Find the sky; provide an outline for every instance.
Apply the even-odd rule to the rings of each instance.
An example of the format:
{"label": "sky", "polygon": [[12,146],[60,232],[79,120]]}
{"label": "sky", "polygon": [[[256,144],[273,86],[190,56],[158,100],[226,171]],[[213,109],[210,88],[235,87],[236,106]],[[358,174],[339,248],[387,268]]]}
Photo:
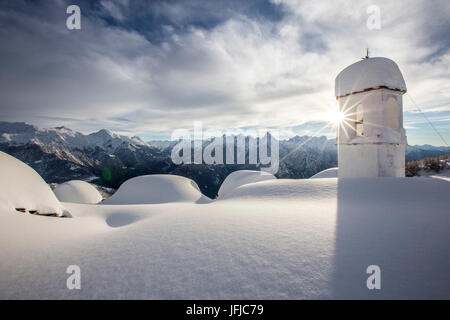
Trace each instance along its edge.
{"label": "sky", "polygon": [[[169,138],[175,129],[192,129],[195,121],[200,121],[206,129],[211,128],[223,131],[242,128],[277,129],[283,138],[298,135],[320,135],[335,136],[336,129],[327,125],[335,109],[334,82],[336,75],[345,67],[360,60],[368,46],[371,55],[388,57],[397,63],[404,76],[409,93],[403,96],[404,122],[409,144],[445,145],[450,142],[450,6],[449,0],[369,1],[232,0],[146,1],[119,0],[113,1],[18,0],[10,1],[0,0],[0,120],[25,122],[42,127],[65,126],[84,133],[89,133],[104,128],[126,135],[136,135],[146,140]],[[66,26],[67,6],[77,4],[81,10],[81,30],[69,30]],[[371,4],[380,7],[380,29],[368,28],[367,21],[374,12],[367,12]],[[432,127],[442,135],[442,140]]]}

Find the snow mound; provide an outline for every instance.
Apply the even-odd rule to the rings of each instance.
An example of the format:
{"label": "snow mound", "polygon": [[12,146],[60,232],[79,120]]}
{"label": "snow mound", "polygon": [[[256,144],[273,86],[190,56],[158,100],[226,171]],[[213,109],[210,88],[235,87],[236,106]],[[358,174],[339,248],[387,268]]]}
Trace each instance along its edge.
{"label": "snow mound", "polygon": [[243,185],[268,180],[272,180],[277,178],[268,172],[249,170],[239,170],[229,174],[223,182],[218,192],[218,196],[219,198],[223,197],[235,189]]}
{"label": "snow mound", "polygon": [[61,184],[56,187],[53,191],[58,199],[63,202],[83,203],[88,204],[94,204],[99,202],[103,199],[99,191],[93,186],[89,183],[84,181],[78,180],[72,180]]}
{"label": "snow mound", "polygon": [[364,91],[368,89],[374,89],[384,87],[395,90],[406,92],[406,85],[402,75],[396,63],[389,59],[382,57],[376,57],[372,58],[364,59],[349,66],[340,72],[336,78],[335,83],[335,94],[338,98],[347,95]]}
{"label": "snow mound", "polygon": [[319,172],[311,177],[310,178],[310,179],[325,178],[337,178],[338,176],[338,168],[336,167],[334,168],[330,168]]}
{"label": "snow mound", "polygon": [[284,201],[293,200],[297,201],[302,200],[310,201],[311,199],[322,200],[327,199],[334,196],[337,187],[327,179],[316,179],[312,180],[306,179],[273,179],[271,180],[264,181],[257,183],[249,183],[233,190],[223,196],[223,200],[234,200],[238,201],[245,200],[258,201],[263,200]]}
{"label": "snow mound", "polygon": [[109,198],[103,201],[102,204],[151,204],[177,202],[206,203],[211,200],[203,195],[196,183],[192,180],[184,177],[173,175],[145,175],[133,178],[126,181],[120,186],[116,193]]}
{"label": "snow mound", "polygon": [[3,152],[0,152],[0,206],[7,209],[33,213],[46,214],[50,214],[59,216],[63,215],[64,209],[50,188],[37,172],[27,165],[19,160]]}

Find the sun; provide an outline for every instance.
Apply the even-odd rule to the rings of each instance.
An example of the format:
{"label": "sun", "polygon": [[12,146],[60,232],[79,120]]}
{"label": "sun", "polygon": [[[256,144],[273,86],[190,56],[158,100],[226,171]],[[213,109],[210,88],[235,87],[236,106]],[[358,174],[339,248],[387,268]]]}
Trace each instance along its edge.
{"label": "sun", "polygon": [[336,126],[338,126],[340,123],[344,121],[345,117],[344,113],[338,110],[338,108],[333,108],[328,114],[327,119],[328,117],[328,121]]}

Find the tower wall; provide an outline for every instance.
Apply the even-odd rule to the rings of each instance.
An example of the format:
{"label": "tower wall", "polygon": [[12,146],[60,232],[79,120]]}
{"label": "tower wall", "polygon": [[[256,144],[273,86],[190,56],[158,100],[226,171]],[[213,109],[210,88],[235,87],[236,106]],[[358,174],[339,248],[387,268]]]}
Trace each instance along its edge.
{"label": "tower wall", "polygon": [[375,177],[405,177],[405,144],[340,144],[338,151],[338,161],[339,167],[338,174],[339,178]]}
{"label": "tower wall", "polygon": [[[405,160],[406,138],[402,118],[402,93],[392,90],[383,88],[355,94],[339,98],[340,111],[344,113],[345,122],[339,126],[338,139],[338,163],[339,169],[338,174],[340,178],[369,177],[405,177]],[[357,110],[362,110],[362,114]]]}

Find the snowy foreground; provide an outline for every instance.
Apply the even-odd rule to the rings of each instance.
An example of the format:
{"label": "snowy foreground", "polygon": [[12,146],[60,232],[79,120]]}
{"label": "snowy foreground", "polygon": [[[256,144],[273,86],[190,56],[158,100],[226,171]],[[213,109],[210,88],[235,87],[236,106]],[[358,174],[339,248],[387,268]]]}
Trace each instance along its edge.
{"label": "snowy foreground", "polygon": [[[215,201],[190,201],[191,191],[185,201],[150,204],[85,204],[62,202],[62,206],[73,218],[48,217],[20,212],[0,204],[0,298],[113,299],[265,299],[364,298],[450,298],[450,212],[449,208],[450,182],[434,178],[396,178],[350,179],[323,178],[303,180],[288,180],[274,179],[247,184],[230,191]],[[78,265],[81,269],[81,290],[69,290],[66,286],[68,265]],[[367,290],[368,265],[378,265],[381,269],[381,290]]]}

